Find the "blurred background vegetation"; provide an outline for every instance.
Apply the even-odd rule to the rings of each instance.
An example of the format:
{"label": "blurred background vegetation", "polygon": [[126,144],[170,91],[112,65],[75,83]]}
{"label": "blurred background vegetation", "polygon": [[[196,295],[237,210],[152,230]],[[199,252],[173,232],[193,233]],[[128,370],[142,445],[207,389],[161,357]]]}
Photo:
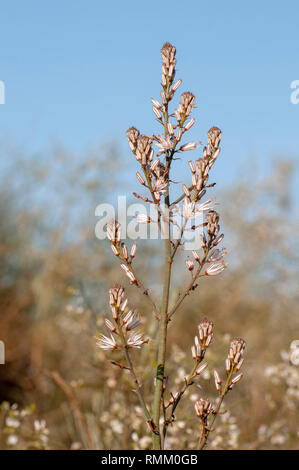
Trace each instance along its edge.
{"label": "blurred background vegetation", "polygon": [[[128,373],[111,366],[108,354],[96,349],[94,336],[103,328],[103,318],[109,312],[107,291],[116,281],[126,286],[130,304],[141,311],[146,334],[152,341],[135,354],[137,369],[143,373],[146,397],[151,401],[156,327],[152,313],[139,292],[129,285],[107,242],[95,239],[95,207],[102,202],[115,201],[117,194],[132,194],[136,183],[124,183],[120,175],[128,165],[129,156],[123,157],[115,145],[109,142],[83,155],[74,155],[62,148],[53,148],[45,158],[41,155],[27,155],[24,150],[6,146],[0,149],[7,162],[1,173],[0,224],[0,337],[6,347],[6,364],[0,367],[0,448],[110,449],[131,448],[150,448],[150,439]],[[220,374],[224,374],[224,360],[231,337],[242,336],[247,342],[243,379],[225,403],[226,413],[222,415],[211,438],[210,447],[219,449],[234,448],[243,449],[298,448],[299,371],[294,358],[294,340],[299,340],[298,301],[298,222],[295,217],[291,188],[295,165],[286,158],[274,160],[271,172],[261,178],[252,162],[248,163],[251,171],[245,171],[228,187],[215,187],[228,255],[228,268],[221,276],[202,280],[200,286],[179,310],[169,328],[169,391],[175,392],[191,368],[190,348],[200,319],[207,315],[215,324],[215,336],[207,358],[210,372],[215,366]],[[177,410],[177,422],[169,429],[168,448],[194,448],[199,430],[194,411],[194,401],[200,397],[215,397],[213,374],[207,372],[200,382],[202,388],[192,387]],[[155,295],[159,296],[159,243],[138,243],[136,270],[147,285],[152,285]],[[177,266],[180,274],[173,283],[181,282],[186,270],[179,267],[183,259],[183,252]]]}

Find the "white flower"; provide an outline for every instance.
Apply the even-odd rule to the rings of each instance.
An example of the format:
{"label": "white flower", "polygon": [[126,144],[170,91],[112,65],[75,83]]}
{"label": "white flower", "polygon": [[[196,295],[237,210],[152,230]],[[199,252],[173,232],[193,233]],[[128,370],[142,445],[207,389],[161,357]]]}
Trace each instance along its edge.
{"label": "white flower", "polygon": [[160,137],[159,142],[156,142],[156,145],[164,151],[165,150],[169,150],[172,146],[172,144],[169,138],[170,137],[164,138],[165,137]]}
{"label": "white flower", "polygon": [[143,343],[144,345],[145,339],[144,341],[144,336],[142,332],[136,332],[132,333],[127,342],[127,346],[133,348],[140,348]]}
{"label": "white flower", "polygon": [[215,202],[210,199],[200,204],[197,204],[195,208],[195,212],[198,213],[200,213],[208,211],[213,209],[215,205]]}
{"label": "white flower", "polygon": [[221,262],[215,262],[210,265],[205,272],[206,275],[217,275],[221,273],[226,267],[226,266],[223,261]]}
{"label": "white flower", "polygon": [[185,198],[184,201],[183,206],[183,210],[182,212],[184,217],[187,218],[193,218],[195,215],[194,210],[195,206],[195,202],[191,202],[188,198]]}
{"label": "white flower", "polygon": [[152,187],[156,197],[165,191],[167,187],[167,183],[163,177],[160,177],[156,179],[153,184]]}
{"label": "white flower", "polygon": [[106,350],[112,350],[117,349],[117,345],[115,340],[113,336],[111,335],[110,334],[110,338],[106,336],[101,334],[98,339],[96,344],[99,347]]}

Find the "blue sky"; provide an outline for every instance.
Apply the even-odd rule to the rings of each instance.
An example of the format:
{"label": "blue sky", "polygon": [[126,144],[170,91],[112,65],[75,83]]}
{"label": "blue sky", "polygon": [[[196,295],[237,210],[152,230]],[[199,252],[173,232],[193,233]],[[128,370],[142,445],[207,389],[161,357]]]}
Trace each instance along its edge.
{"label": "blue sky", "polygon": [[100,142],[116,139],[124,153],[129,156],[124,135],[127,128],[134,124],[145,133],[159,130],[151,112],[150,97],[160,97],[160,48],[166,40],[177,46],[177,78],[183,78],[181,91],[190,90],[196,95],[198,106],[195,115],[198,123],[191,136],[203,140],[209,127],[217,124],[223,131],[222,155],[214,175],[229,184],[249,159],[267,169],[272,156],[283,155],[287,158],[298,158],[299,105],[290,104],[290,83],[299,78],[299,4],[295,1],[276,2],[264,0],[247,2],[233,1],[187,1],[160,2],[73,0],[55,1],[0,1],[1,22],[0,37],[0,78],[6,85],[6,105],[0,105],[0,141],[13,141],[31,152],[41,152],[59,140],[68,149],[80,153]]}

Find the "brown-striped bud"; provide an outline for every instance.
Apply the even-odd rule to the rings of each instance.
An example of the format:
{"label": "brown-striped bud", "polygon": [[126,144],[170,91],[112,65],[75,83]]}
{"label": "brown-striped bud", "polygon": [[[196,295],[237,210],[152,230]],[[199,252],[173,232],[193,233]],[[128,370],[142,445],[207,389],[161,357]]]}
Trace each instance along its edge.
{"label": "brown-striped bud", "polygon": [[215,149],[218,148],[222,134],[220,129],[218,127],[214,126],[208,132],[208,145],[210,145],[214,147]]}
{"label": "brown-striped bud", "polygon": [[220,228],[219,223],[219,214],[215,211],[211,210],[206,214],[207,230],[207,231],[210,236],[210,237],[215,238],[218,234]]}
{"label": "brown-striped bud", "polygon": [[207,348],[209,345],[212,339],[213,334],[212,332],[213,326],[213,322],[209,320],[209,319],[205,317],[198,325],[199,337],[203,348]]}
{"label": "brown-striped bud", "polygon": [[212,406],[210,401],[209,400],[205,400],[201,398],[199,399],[201,400],[196,401],[194,407],[195,405],[195,409],[196,415],[204,421],[206,420],[208,416],[212,411]]}
{"label": "brown-striped bud", "polygon": [[135,127],[131,127],[127,130],[126,134],[131,150],[135,153],[136,151],[138,138],[139,136],[139,132]]}

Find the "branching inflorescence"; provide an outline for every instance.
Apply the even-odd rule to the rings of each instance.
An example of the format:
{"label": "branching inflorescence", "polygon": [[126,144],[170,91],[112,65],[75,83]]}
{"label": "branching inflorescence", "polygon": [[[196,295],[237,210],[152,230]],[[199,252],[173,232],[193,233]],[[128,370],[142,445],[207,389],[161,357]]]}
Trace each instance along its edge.
{"label": "branching inflorescence", "polygon": [[[215,203],[212,199],[202,202],[208,188],[213,187],[216,183],[209,183],[209,174],[220,153],[221,130],[217,127],[212,127],[208,133],[207,145],[203,149],[202,157],[188,163],[191,174],[191,183],[182,185],[182,193],[176,200],[171,201],[170,189],[172,184],[170,177],[171,168],[178,154],[197,149],[198,142],[183,142],[185,135],[195,123],[195,119],[190,117],[195,105],[195,96],[190,92],[182,93],[177,108],[171,113],[169,106],[182,82],[180,79],[175,82],[176,48],[167,42],[161,49],[162,61],[162,80],[161,101],[152,98],[152,108],[155,116],[162,129],[161,135],[142,135],[134,126],[127,130],[127,138],[131,149],[141,169],[136,172],[137,181],[149,191],[148,195],[133,193],[135,197],[151,205],[156,215],[155,220],[146,214],[139,213],[135,220],[142,225],[156,223],[164,243],[164,265],[163,292],[160,305],[138,277],[133,266],[137,246],[135,242],[130,249],[121,240],[121,228],[118,221],[112,219],[107,225],[107,235],[114,255],[120,259],[121,267],[131,283],[141,290],[147,298],[159,324],[159,332],[157,340],[157,363],[152,406],[146,403],[140,380],[137,378],[130,351],[133,348],[140,348],[148,341],[140,329],[140,319],[139,314],[129,309],[123,286],[115,286],[109,290],[112,319],[106,319],[109,336],[100,335],[97,342],[98,346],[107,350],[122,350],[126,361],[126,365],[111,361],[115,365],[130,371],[136,391],[153,439],[153,449],[164,449],[168,426],[174,423],[176,410],[187,389],[194,384],[194,380],[207,368],[207,363],[202,363],[213,336],[213,323],[205,317],[198,325],[198,334],[191,349],[193,366],[189,375],[178,392],[170,394],[170,398],[166,400],[167,386],[167,378],[165,374],[167,331],[169,323],[185,299],[198,285],[199,277],[219,275],[226,267],[224,260],[225,250],[219,246],[225,236],[220,232],[219,215],[215,210]],[[245,342],[241,339],[236,339],[231,342],[230,350],[226,362],[226,380],[223,384],[218,372],[214,371],[216,390],[219,396],[215,407],[208,399],[201,399],[195,403],[195,411],[201,423],[199,434],[198,448],[202,449],[207,445],[207,441],[225,396],[241,378],[242,374],[236,374],[242,365]],[[173,304],[169,303],[172,270],[175,256],[185,245],[185,238],[187,231],[199,235],[200,243],[190,250],[193,258],[187,258],[185,262],[191,277]],[[153,145],[156,144],[156,155]]]}

